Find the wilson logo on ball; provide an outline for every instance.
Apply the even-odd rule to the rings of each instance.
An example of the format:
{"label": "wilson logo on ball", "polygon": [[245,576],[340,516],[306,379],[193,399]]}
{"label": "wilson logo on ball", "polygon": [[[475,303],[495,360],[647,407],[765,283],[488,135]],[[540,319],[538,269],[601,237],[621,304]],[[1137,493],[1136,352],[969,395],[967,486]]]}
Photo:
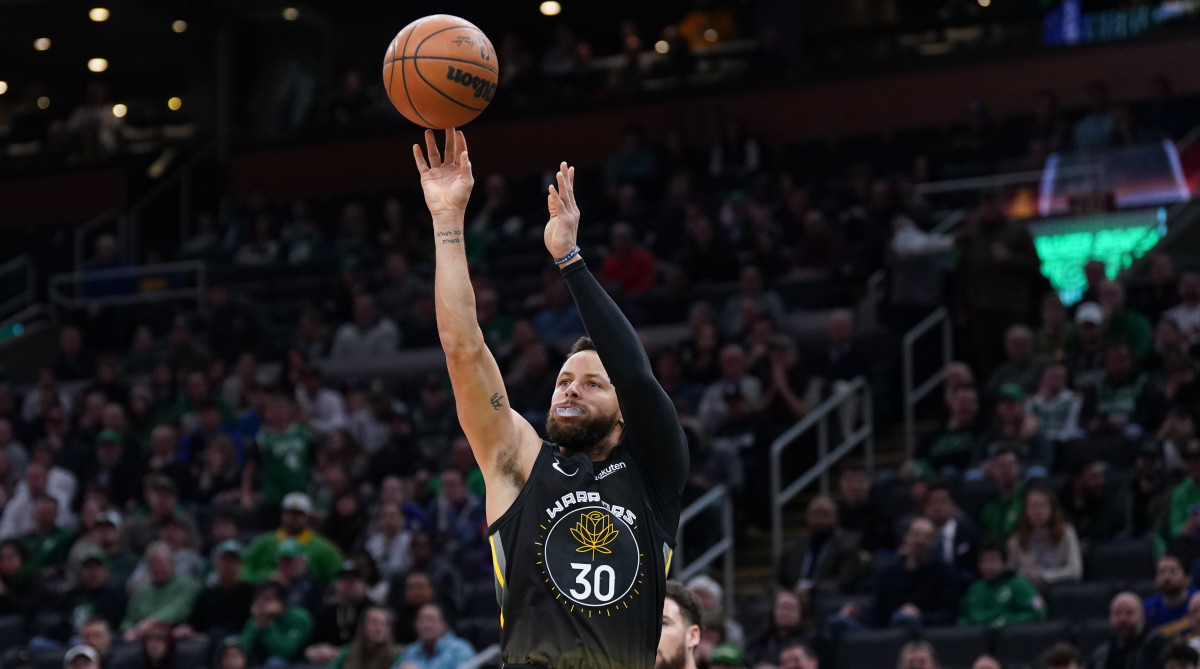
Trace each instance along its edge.
{"label": "wilson logo on ball", "polygon": [[474,97],[483,99],[488,102],[492,101],[496,88],[496,84],[488,81],[478,76],[467,73],[453,66],[448,66],[448,71],[445,79],[461,85],[469,87],[474,89]]}

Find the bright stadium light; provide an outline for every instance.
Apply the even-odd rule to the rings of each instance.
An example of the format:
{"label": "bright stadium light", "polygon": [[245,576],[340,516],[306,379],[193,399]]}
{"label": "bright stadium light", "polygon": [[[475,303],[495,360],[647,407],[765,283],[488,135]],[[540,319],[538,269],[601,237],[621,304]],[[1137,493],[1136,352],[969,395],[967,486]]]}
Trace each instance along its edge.
{"label": "bright stadium light", "polygon": [[710,42],[715,42],[719,39],[719,34],[717,30],[713,28],[709,28],[704,31],[702,35],[705,41]]}
{"label": "bright stadium light", "polygon": [[112,106],[112,113],[114,117],[118,118],[122,118],[126,116],[128,110],[126,105],[118,103]]}
{"label": "bright stadium light", "polygon": [[660,54],[664,54],[668,53],[670,48],[669,43],[665,40],[658,40],[654,46],[655,51]]}
{"label": "bright stadium light", "polygon": [[173,32],[178,33],[182,33],[186,31],[188,27],[187,21],[179,19],[181,20],[176,20],[171,24],[171,28]]}
{"label": "bright stadium light", "polygon": [[181,98],[177,97],[172,97],[167,101],[167,105],[170,110],[175,111],[179,110],[182,106],[182,102]]}
{"label": "bright stadium light", "polygon": [[51,46],[51,40],[47,37],[42,37],[36,39],[33,44],[34,49],[38,51],[44,51],[48,50]]}
{"label": "bright stadium light", "polygon": [[43,110],[47,109],[50,105],[50,98],[46,96],[42,96],[37,99],[37,105],[39,109]]}
{"label": "bright stadium light", "polygon": [[8,89],[8,85],[6,81],[0,80],[0,96],[6,93]]}
{"label": "bright stadium light", "polygon": [[282,12],[282,17],[287,21],[296,21],[299,16],[299,12],[297,8],[293,7],[286,7]]}
{"label": "bright stadium light", "polygon": [[104,58],[92,58],[88,60],[87,65],[90,72],[99,73],[106,71],[108,67],[108,61]]}
{"label": "bright stadium light", "polygon": [[991,0],[977,0],[980,7],[986,8],[990,6],[991,2]]}
{"label": "bright stadium light", "polygon": [[561,13],[562,8],[560,3],[555,0],[546,0],[540,4],[539,9],[540,13],[546,16],[555,16]]}
{"label": "bright stadium light", "polygon": [[101,7],[96,7],[89,10],[88,15],[93,22],[105,22],[110,16],[110,12],[107,8]]}

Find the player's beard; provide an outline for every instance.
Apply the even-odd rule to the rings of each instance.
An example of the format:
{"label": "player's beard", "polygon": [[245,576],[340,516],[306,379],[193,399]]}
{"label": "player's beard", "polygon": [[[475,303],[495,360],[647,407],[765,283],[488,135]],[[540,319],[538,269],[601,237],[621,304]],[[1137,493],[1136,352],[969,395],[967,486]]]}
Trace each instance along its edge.
{"label": "player's beard", "polygon": [[572,452],[581,452],[591,457],[598,452],[602,444],[619,422],[618,412],[614,410],[611,414],[606,415],[586,416],[578,419],[561,420],[555,415],[553,407],[547,414],[545,428],[550,441]]}
{"label": "player's beard", "polygon": [[655,669],[683,669],[686,665],[686,648],[684,644],[680,644],[673,655],[656,660]]}

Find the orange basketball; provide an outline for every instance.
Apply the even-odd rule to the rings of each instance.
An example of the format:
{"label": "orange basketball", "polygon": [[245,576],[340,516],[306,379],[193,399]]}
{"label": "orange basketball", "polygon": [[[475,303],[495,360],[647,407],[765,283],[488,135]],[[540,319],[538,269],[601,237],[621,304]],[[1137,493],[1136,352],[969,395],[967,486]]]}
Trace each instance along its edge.
{"label": "orange basketball", "polygon": [[383,79],[387,93],[394,106],[409,120],[425,127],[442,129],[462,126],[477,117],[493,99],[498,83],[498,60],[492,44],[483,32],[466,20],[451,15],[439,14],[418,19],[401,30],[392,41],[386,52],[383,64]]}

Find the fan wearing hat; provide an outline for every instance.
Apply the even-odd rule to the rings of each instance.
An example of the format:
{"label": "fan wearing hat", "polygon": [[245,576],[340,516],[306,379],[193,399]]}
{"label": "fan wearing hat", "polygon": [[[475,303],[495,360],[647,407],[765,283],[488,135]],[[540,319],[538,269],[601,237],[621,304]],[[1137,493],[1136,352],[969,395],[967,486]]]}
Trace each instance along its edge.
{"label": "fan wearing hat", "polygon": [[134,454],[133,449],[127,448],[127,441],[118,430],[111,429],[100,430],[96,437],[95,449],[86,465],[90,478],[105,486],[112,504],[121,507],[139,495],[143,473],[139,459],[140,453]]}
{"label": "fan wearing hat", "polygon": [[1077,306],[1075,312],[1075,337],[1071,343],[1067,359],[1070,375],[1074,380],[1075,388],[1082,393],[1097,384],[1104,374],[1104,310],[1095,302],[1084,302]]}
{"label": "fan wearing hat", "polygon": [[245,551],[242,578],[251,583],[259,583],[270,577],[277,567],[277,557],[281,544],[289,539],[299,546],[307,559],[307,572],[321,584],[330,584],[336,579],[343,561],[342,553],[329,540],[315,532],[311,527],[312,502],[306,493],[293,492],[282,499],[282,523],[278,530],[259,536]]}
{"label": "fan wearing hat", "polygon": [[367,594],[367,584],[361,567],[355,560],[348,560],[343,563],[333,589],[333,595],[317,612],[315,619],[315,630],[311,645],[305,651],[306,660],[311,663],[321,664],[331,661],[338,653],[340,648],[347,645],[354,639],[363,613],[370,604]]}
{"label": "fan wearing hat", "polygon": [[1126,342],[1114,341],[1105,346],[1105,372],[1098,384],[1087,392],[1081,414],[1081,421],[1091,436],[1104,436],[1122,434],[1131,439],[1140,436],[1155,400],[1153,384],[1147,374],[1138,370],[1132,350]]}
{"label": "fan wearing hat", "polygon": [[990,398],[995,398],[1000,388],[1008,384],[1015,384],[1028,394],[1036,388],[1042,366],[1035,356],[1034,336],[1031,330],[1023,325],[1014,325],[1004,333],[1004,350],[1006,359],[1000,363],[988,378],[986,385],[986,395]]}
{"label": "fan wearing hat", "polygon": [[291,606],[297,606],[314,613],[320,607],[324,590],[324,585],[315,580],[308,572],[308,560],[303,547],[294,538],[287,538],[279,543],[276,553],[276,568],[269,580],[282,584],[285,590],[285,603]]}
{"label": "fan wearing hat", "polygon": [[1159,530],[1170,509],[1170,494],[1162,445],[1156,439],[1148,438],[1142,440],[1137,449],[1135,460],[1135,477],[1122,491],[1122,505],[1125,510],[1128,524],[1127,531],[1130,536],[1137,538],[1147,536],[1150,532]]}
{"label": "fan wearing hat", "polygon": [[103,552],[96,550],[83,558],[80,584],[67,593],[65,610],[67,614],[59,631],[61,639],[79,634],[85,622],[96,617],[102,618],[112,628],[116,628],[120,623],[124,615],[126,604],[126,594],[121,584],[113,580],[107,557]]}
{"label": "fan wearing hat", "polygon": [[309,612],[300,607],[286,605],[284,586],[274,581],[265,581],[258,586],[251,608],[251,616],[243,628],[240,639],[252,666],[285,666],[298,660],[311,635],[313,628],[313,620]]}
{"label": "fan wearing hat", "polygon": [[137,566],[139,560],[137,556],[125,549],[121,534],[122,519],[119,513],[112,509],[99,512],[86,535],[75,541],[69,554],[67,579],[69,583],[78,583],[81,577],[83,560],[96,552],[104,555],[114,583],[123,586]]}
{"label": "fan wearing hat", "polygon": [[162,474],[149,474],[144,480],[145,508],[127,519],[123,528],[124,537],[129,548],[136,553],[143,553],[147,546],[158,537],[167,521],[171,519],[178,522],[183,529],[189,545],[195,546],[200,544],[198,531],[194,522],[190,516],[182,511],[179,501],[178,489],[175,480]]}
{"label": "fan wearing hat", "polygon": [[736,645],[725,643],[714,647],[709,657],[709,665],[710,669],[741,669],[746,666],[743,653]]}
{"label": "fan wearing hat", "polygon": [[199,634],[214,638],[218,638],[239,632],[248,618],[255,591],[254,586],[242,580],[241,575],[243,546],[235,540],[227,540],[216,546],[212,553],[212,574],[207,585],[197,598],[187,624],[176,629],[176,636],[187,637]]}
{"label": "fan wearing hat", "polygon": [[78,645],[69,649],[64,657],[63,664],[64,669],[101,669],[100,658],[96,650],[87,645]]}
{"label": "fan wearing hat", "polygon": [[261,494],[265,514],[282,507],[286,497],[291,493],[303,492],[307,487],[311,477],[311,467],[314,451],[312,439],[308,429],[294,421],[294,407],[290,399],[281,395],[271,395],[266,401],[264,409],[264,423],[254,438],[243,474],[243,501],[255,499],[253,484],[261,479]]}
{"label": "fan wearing hat", "polygon": [[67,558],[75,533],[68,529],[57,527],[58,500],[49,495],[42,495],[35,500],[34,511],[34,530],[21,539],[30,553],[29,569],[41,571],[44,576],[59,576]]}

